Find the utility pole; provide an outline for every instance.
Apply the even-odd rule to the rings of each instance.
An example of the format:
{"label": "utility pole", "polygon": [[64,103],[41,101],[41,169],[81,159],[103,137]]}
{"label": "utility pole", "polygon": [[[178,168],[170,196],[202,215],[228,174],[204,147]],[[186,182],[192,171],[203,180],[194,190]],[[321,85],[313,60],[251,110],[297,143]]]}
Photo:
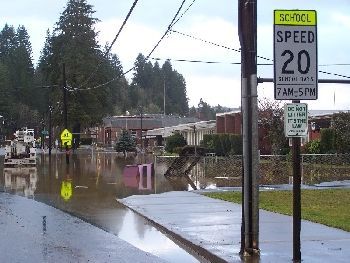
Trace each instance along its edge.
{"label": "utility pole", "polygon": [[163,103],[164,117],[166,114],[165,108],[166,104],[166,88],[165,79],[165,75],[163,75]]}
{"label": "utility pole", "polygon": [[243,216],[243,224],[242,228],[244,232],[244,243],[241,247],[241,254],[244,256],[259,256],[260,252],[259,247],[259,211],[258,202],[259,193],[258,170],[258,125],[257,86],[257,18],[257,0],[238,0],[238,11],[239,37],[241,45],[241,61],[242,65],[241,80],[242,111],[243,119],[243,198],[242,206]]}
{"label": "utility pole", "polygon": [[52,107],[50,104],[49,109],[49,158],[51,158],[52,141]]}
{"label": "utility pole", "polygon": [[141,154],[143,154],[143,109],[141,105],[140,110],[140,123],[141,137],[140,136],[141,140],[140,142],[141,146]]}
{"label": "utility pole", "polygon": [[[63,99],[64,113],[63,111],[64,117],[64,128],[66,129],[68,128],[67,119],[67,101],[66,78],[65,64],[64,62],[62,66],[63,74]],[[66,164],[69,165],[69,154],[68,145],[65,145],[66,160]]]}

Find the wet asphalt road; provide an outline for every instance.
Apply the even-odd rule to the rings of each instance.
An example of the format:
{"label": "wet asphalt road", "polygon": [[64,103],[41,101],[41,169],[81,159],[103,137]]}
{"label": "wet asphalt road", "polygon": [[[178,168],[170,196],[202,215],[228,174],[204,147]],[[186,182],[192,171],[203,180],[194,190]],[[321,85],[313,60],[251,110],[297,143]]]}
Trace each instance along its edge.
{"label": "wet asphalt road", "polygon": [[[147,175],[142,178],[138,177],[131,172],[125,172],[124,167],[141,161],[133,158],[127,159],[119,158],[113,153],[98,153],[85,152],[71,155],[69,167],[65,162],[65,156],[61,154],[52,154],[51,161],[47,155],[39,155],[37,168],[3,168],[3,157],[0,157],[0,171],[3,175],[0,180],[0,191],[27,197],[54,207],[78,217],[115,235],[142,250],[155,255],[170,262],[198,262],[198,260],[153,226],[148,221],[117,202],[116,199],[138,194],[147,194],[170,191],[174,188],[165,178],[152,175]],[[154,160],[141,160],[145,163],[150,163]]]}

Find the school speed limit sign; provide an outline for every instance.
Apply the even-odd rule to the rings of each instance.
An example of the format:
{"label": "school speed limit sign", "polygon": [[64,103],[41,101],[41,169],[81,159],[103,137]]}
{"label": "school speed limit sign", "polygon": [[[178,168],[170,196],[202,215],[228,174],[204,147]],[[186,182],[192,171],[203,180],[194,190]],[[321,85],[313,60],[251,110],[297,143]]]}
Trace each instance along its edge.
{"label": "school speed limit sign", "polygon": [[318,74],[317,51],[317,15],[315,10],[274,10],[274,88],[275,100],[316,100],[318,96]]}

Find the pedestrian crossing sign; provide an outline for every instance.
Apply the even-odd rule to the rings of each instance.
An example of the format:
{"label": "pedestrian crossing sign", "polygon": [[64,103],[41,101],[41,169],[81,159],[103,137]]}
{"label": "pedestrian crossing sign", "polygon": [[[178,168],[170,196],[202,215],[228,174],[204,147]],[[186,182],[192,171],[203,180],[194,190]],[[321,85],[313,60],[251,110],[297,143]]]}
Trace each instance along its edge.
{"label": "pedestrian crossing sign", "polygon": [[64,129],[61,134],[61,138],[62,146],[71,146],[72,144],[72,138],[73,138],[72,134],[68,129]]}

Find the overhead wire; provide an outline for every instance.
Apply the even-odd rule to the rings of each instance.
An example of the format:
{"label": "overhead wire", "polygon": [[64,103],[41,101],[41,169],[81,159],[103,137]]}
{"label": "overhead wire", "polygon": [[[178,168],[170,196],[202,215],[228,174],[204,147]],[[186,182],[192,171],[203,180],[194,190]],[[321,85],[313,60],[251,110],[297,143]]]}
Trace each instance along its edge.
{"label": "overhead wire", "polygon": [[[240,62],[232,62],[214,61],[208,61],[198,60],[180,59],[172,59],[168,58],[164,59],[165,58],[160,58],[150,57],[150,59],[159,61],[160,60],[165,60],[179,62],[199,63],[210,64],[224,64],[239,65],[242,63]],[[274,64],[268,63],[259,63],[256,65],[260,65],[269,66]]]}
{"label": "overhead wire", "polygon": [[[165,37],[171,30],[171,28],[180,20],[178,19],[176,20],[182,8],[186,1],[187,0],[183,0],[181,4],[173,18],[169,24],[165,32],[159,40],[146,57],[145,60],[146,62]],[[80,91],[96,89],[103,87],[109,84],[125,75],[135,69],[135,66],[122,73],[118,76],[104,83],[97,85],[93,87],[85,88],[75,88],[71,91]],[[191,4],[184,12],[181,16],[180,18],[186,13],[189,8],[195,2],[194,0]]]}
{"label": "overhead wire", "polygon": [[177,20],[176,18],[176,21],[172,24],[171,28],[172,27],[183,17],[192,6],[195,2],[197,0],[193,0],[192,2],[187,8],[180,16]]}
{"label": "overhead wire", "polygon": [[[224,64],[239,65],[242,63],[240,62],[234,62],[214,61],[210,61],[190,59],[180,59],[164,58],[154,57],[150,57],[150,59],[158,61],[164,60],[165,61],[185,62],[194,63],[213,64]],[[338,64],[340,63],[335,63],[333,64],[320,64],[317,66],[321,67],[340,66],[350,66],[350,64],[348,63],[344,63]],[[271,63],[257,63],[257,65],[262,66],[272,66],[275,64]],[[324,72],[319,71],[322,73]]]}
{"label": "overhead wire", "polygon": [[145,60],[149,60],[148,59],[159,45],[160,43],[164,38],[171,30],[171,29],[178,21],[179,20],[175,21],[175,20],[180,12],[183,6],[186,1],[187,0],[183,0],[179,8],[176,13],[171,22],[167,28],[167,29],[162,36],[155,46],[153,48],[146,57]]}
{"label": "overhead wire", "polygon": [[[114,38],[112,42],[106,50],[103,56],[104,57],[106,57],[109,53],[119,36],[127,22],[136,5],[139,0],[134,0],[134,1],[125,18],[122,24]],[[97,65],[93,72],[92,72],[82,85],[79,86],[79,88],[81,88],[87,84],[90,80],[98,71],[102,63],[103,62],[101,62],[97,64]]]}
{"label": "overhead wire", "polygon": [[[172,29],[171,31],[178,34],[191,38],[197,40],[219,47],[233,51],[240,53],[241,53],[241,50],[239,49],[228,47],[224,45],[212,42],[212,41],[205,40],[201,38],[181,32]],[[272,61],[272,59],[265,57],[261,56],[257,56],[257,57],[268,61]]]}
{"label": "overhead wire", "polygon": [[[241,53],[241,50],[239,49],[228,47],[224,45],[216,43],[188,34],[172,29],[174,25],[178,22],[194,3],[197,0],[193,0],[191,4],[187,8],[178,18],[178,16],[186,0],[183,0],[180,6],[172,20],[168,26],[167,29],[160,39],[145,58],[146,62],[148,59],[161,60],[160,58],[152,58],[150,57],[161,42],[164,38],[169,32],[173,32],[181,35],[213,45],[219,47],[227,49],[233,51]],[[107,85],[120,78],[135,69],[135,66],[124,72],[118,76],[104,83],[97,85],[93,87],[83,89],[79,87],[71,90],[87,90],[96,89]],[[173,59],[173,61],[186,62],[198,63],[215,64],[222,63],[224,62],[212,61],[193,60],[179,59]],[[346,78],[350,78],[349,76],[347,76],[335,73],[319,70],[320,73]],[[257,59],[258,58],[269,61],[273,61],[274,60],[263,56],[257,55]],[[319,66],[342,65],[350,65],[350,64],[343,63],[337,64],[331,64],[319,65]],[[256,65],[274,65],[271,63],[259,63]],[[238,62],[232,62],[228,64],[236,65],[241,64]],[[117,37],[113,41],[112,43],[113,45]],[[170,58],[166,60],[171,60]],[[136,0],[135,0],[134,5],[135,4]]]}
{"label": "overhead wire", "polygon": [[[239,49],[232,48],[219,44],[206,40],[202,39],[198,37],[195,37],[191,35],[177,31],[172,29],[171,31],[178,34],[191,38],[197,40],[216,46],[231,50],[237,52],[241,52],[241,50]],[[320,70],[317,72],[321,73],[336,76],[346,78],[350,78],[349,76],[339,74],[325,71]],[[257,58],[259,58],[270,61],[273,61],[273,59],[257,55]]]}

